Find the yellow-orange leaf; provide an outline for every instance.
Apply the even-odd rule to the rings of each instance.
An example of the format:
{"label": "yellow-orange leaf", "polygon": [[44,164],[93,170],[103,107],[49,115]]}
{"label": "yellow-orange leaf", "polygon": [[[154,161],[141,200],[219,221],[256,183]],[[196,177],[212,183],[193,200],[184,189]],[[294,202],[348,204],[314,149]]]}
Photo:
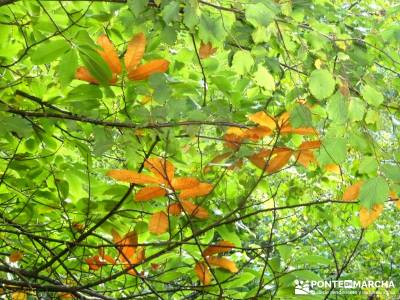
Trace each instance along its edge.
{"label": "yellow-orange leaf", "polygon": [[222,240],[223,241],[219,241],[217,244],[207,247],[202,253],[204,257],[219,253],[223,253],[228,251],[235,247],[236,246],[232,243],[228,241]]}
{"label": "yellow-orange leaf", "polygon": [[73,294],[69,293],[59,292],[61,293],[57,293],[58,298],[63,299],[73,299],[76,297]]}
{"label": "yellow-orange leaf", "polygon": [[268,136],[272,134],[272,130],[268,127],[262,126],[257,126],[259,127],[255,127],[247,129],[244,133],[244,137],[249,139],[253,141],[257,141],[262,138],[266,136]]}
{"label": "yellow-orange leaf", "polygon": [[314,140],[316,141],[305,141],[300,145],[298,149],[301,150],[307,150],[316,149],[320,148],[321,144],[322,143],[318,140]]}
{"label": "yellow-orange leaf", "polygon": [[211,283],[212,277],[210,270],[209,270],[207,265],[203,262],[197,262],[194,268],[194,270],[199,279],[202,284],[207,285]]}
{"label": "yellow-orange leaf", "polygon": [[160,179],[160,178],[147,175],[128,170],[109,170],[106,175],[116,180],[126,182],[138,184],[160,183],[164,182]]}
{"label": "yellow-orange leaf", "polygon": [[122,69],[118,55],[113,45],[106,35],[102,35],[98,38],[97,43],[104,50],[98,50],[99,53],[109,66],[112,72],[116,74],[120,74]]}
{"label": "yellow-orange leaf", "polygon": [[312,151],[310,150],[302,150],[297,152],[296,161],[300,164],[304,166],[306,168],[312,163],[316,163],[316,160],[314,155]]}
{"label": "yellow-orange leaf", "polygon": [[146,44],[146,38],[143,32],[136,34],[131,40],[128,45],[126,53],[124,57],[125,66],[127,71],[128,72],[133,71],[139,64],[144,55]]}
{"label": "yellow-orange leaf", "polygon": [[283,151],[281,151],[277,152],[276,156],[272,157],[269,162],[267,167],[266,170],[268,173],[272,173],[277,171],[284,167],[288,162],[292,154],[292,150],[291,150],[287,148]]}
{"label": "yellow-orange leaf", "polygon": [[159,197],[165,196],[167,192],[164,188],[158,187],[145,187],[141,189],[135,194],[135,200],[138,201],[148,201],[153,199]]}
{"label": "yellow-orange leaf", "polygon": [[28,297],[26,293],[22,292],[18,292],[20,291],[17,292],[13,292],[12,294],[12,298],[10,299],[15,300],[24,300],[28,299]]}
{"label": "yellow-orange leaf", "polygon": [[231,273],[235,273],[238,272],[238,268],[236,266],[234,262],[226,258],[222,257],[216,257],[212,256],[206,258],[207,262],[212,266],[215,266],[223,268],[231,272]]}
{"label": "yellow-orange leaf", "polygon": [[180,194],[179,197],[179,198],[183,200],[184,199],[195,198],[193,197],[203,196],[209,194],[213,188],[213,185],[206,183],[199,183],[199,184],[192,188],[183,190]]}
{"label": "yellow-orange leaf", "polygon": [[347,188],[346,189],[342,197],[342,200],[345,201],[352,201],[357,199],[359,195],[360,190],[363,183],[363,181],[358,181],[358,182],[352,185]]}
{"label": "yellow-orange leaf", "polygon": [[282,127],[288,124],[289,122],[290,117],[290,113],[289,112],[285,112],[281,114],[278,118],[277,122],[279,127]]}
{"label": "yellow-orange leaf", "polygon": [[189,201],[183,200],[181,202],[181,206],[188,215],[196,217],[200,219],[207,219],[209,215],[208,211],[205,209]]}
{"label": "yellow-orange leaf", "polygon": [[130,71],[128,74],[128,78],[131,80],[143,80],[147,79],[150,75],[157,73],[164,73],[168,70],[169,64],[168,60],[162,59],[158,59],[149,62],[145,64],[141,65],[135,69]]}
{"label": "yellow-orange leaf", "polygon": [[239,137],[243,137],[245,133],[245,130],[241,129],[243,128],[235,127],[229,127],[225,133],[231,135],[229,134],[235,135]]}
{"label": "yellow-orange leaf", "polygon": [[376,204],[371,208],[373,209],[369,210],[366,208],[362,206],[361,205],[360,212],[360,220],[361,226],[362,228],[366,228],[376,220],[381,214],[384,208],[384,205],[382,204]]}
{"label": "yellow-orange leaf", "polygon": [[11,252],[9,256],[10,263],[11,262],[16,262],[21,260],[23,256],[23,253],[21,251],[17,250],[12,252]]}
{"label": "yellow-orange leaf", "polygon": [[199,50],[199,57],[202,59],[208,58],[210,56],[214,54],[217,50],[217,48],[213,48],[211,43],[209,42],[205,44],[202,41]]}
{"label": "yellow-orange leaf", "polygon": [[325,170],[328,172],[336,174],[340,174],[341,173],[340,168],[340,166],[336,164],[332,163],[325,165]]}
{"label": "yellow-orange leaf", "polygon": [[172,181],[174,176],[175,169],[172,163],[164,159],[158,158],[150,158],[145,161],[145,162],[144,166],[155,175],[162,180],[162,182],[168,181]]}
{"label": "yellow-orange leaf", "polygon": [[172,186],[175,190],[179,190],[188,189],[192,188],[200,184],[200,183],[196,178],[190,177],[185,177],[181,178],[174,178],[172,181]]}
{"label": "yellow-orange leaf", "polygon": [[154,234],[161,234],[167,232],[169,226],[168,219],[167,215],[163,212],[159,212],[155,213],[151,216],[149,224],[149,231]]}
{"label": "yellow-orange leaf", "polygon": [[173,203],[168,206],[168,214],[175,216],[177,216],[181,214],[182,210],[181,205],[178,203]]}
{"label": "yellow-orange leaf", "polygon": [[263,111],[259,111],[259,112],[253,114],[248,117],[249,120],[262,126],[270,128],[272,130],[274,130],[276,127],[276,121],[270,116]]}
{"label": "yellow-orange leaf", "polygon": [[75,73],[75,78],[79,80],[87,81],[88,82],[97,84],[98,83],[97,79],[94,78],[86,68],[81,66],[81,67],[78,68]]}

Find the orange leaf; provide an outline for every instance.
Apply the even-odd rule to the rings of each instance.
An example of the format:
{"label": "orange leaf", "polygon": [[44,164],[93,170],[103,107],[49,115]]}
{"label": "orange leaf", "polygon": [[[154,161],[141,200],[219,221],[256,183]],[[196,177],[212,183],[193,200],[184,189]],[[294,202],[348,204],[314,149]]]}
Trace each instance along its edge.
{"label": "orange leaf", "polygon": [[277,171],[284,167],[288,162],[292,154],[292,150],[288,148],[279,148],[284,150],[277,152],[276,151],[277,155],[270,159],[270,160],[266,169],[267,173],[272,173]]}
{"label": "orange leaf", "polygon": [[268,136],[272,134],[272,130],[268,127],[263,126],[260,126],[256,127],[247,129],[244,133],[244,137],[249,139],[253,141],[257,141],[262,138],[266,136]]}
{"label": "orange leaf", "polygon": [[145,187],[141,189],[135,194],[135,201],[148,201],[153,199],[159,197],[166,195],[167,191],[163,188],[159,187]]}
{"label": "orange leaf", "polygon": [[131,40],[128,45],[126,53],[124,57],[125,66],[128,73],[129,72],[135,70],[138,65],[143,57],[145,51],[146,43],[146,38],[143,32],[136,34]]}
{"label": "orange leaf", "polygon": [[151,216],[149,224],[149,231],[154,234],[160,234],[164,233],[168,231],[169,223],[167,215],[163,212],[159,212],[155,213]]}
{"label": "orange leaf", "polygon": [[118,244],[122,246],[120,247],[118,247],[125,257],[129,258],[133,256],[135,254],[138,241],[138,237],[136,231],[130,231],[132,232],[128,232],[124,237]]}
{"label": "orange leaf", "polygon": [[213,185],[206,183],[199,183],[199,184],[193,187],[193,188],[183,190],[178,197],[183,200],[183,199],[187,199],[196,197],[200,196],[204,196],[208,194],[212,191],[213,187]]}
{"label": "orange leaf", "polygon": [[183,200],[181,202],[181,206],[188,215],[196,217],[200,219],[207,219],[209,215],[208,211],[205,209],[189,201]]}
{"label": "orange leaf", "polygon": [[329,172],[336,174],[340,174],[341,173],[339,165],[332,163],[325,165],[325,169],[328,173]]}
{"label": "orange leaf", "polygon": [[95,271],[101,268],[98,266],[96,261],[95,258],[91,257],[86,259],[85,258],[85,262],[89,265],[89,269],[91,270],[95,270]]}
{"label": "orange leaf", "polygon": [[116,244],[121,242],[122,238],[118,232],[114,229],[112,229],[111,232],[113,238],[113,242]]}
{"label": "orange leaf", "polygon": [[83,68],[82,66],[78,68],[75,73],[75,77],[76,79],[86,81],[92,83],[98,84],[98,82],[96,78],[92,76],[88,70],[84,66]]}
{"label": "orange leaf", "polygon": [[162,183],[162,179],[161,181],[160,178],[156,178],[151,176],[127,170],[109,170],[106,175],[116,180],[126,182],[138,184],[161,183]]}
{"label": "orange leaf", "polygon": [[137,247],[136,255],[134,257],[133,255],[131,256],[125,255],[125,253],[121,253],[119,257],[119,260],[123,262],[127,265],[135,265],[141,263],[145,258],[145,249],[142,247]]}
{"label": "orange leaf", "polygon": [[130,71],[128,74],[128,78],[131,80],[143,80],[147,79],[150,75],[157,73],[164,73],[168,70],[169,64],[168,60],[162,59],[158,59],[149,62],[145,64],[141,65],[135,69]]}
{"label": "orange leaf", "polygon": [[119,58],[114,46],[111,41],[110,41],[106,35],[102,35],[97,39],[97,44],[103,48],[103,50],[99,50],[98,52],[107,63],[109,66],[112,72],[116,74],[120,74],[122,69]]}
{"label": "orange leaf", "polygon": [[226,134],[227,134],[231,135],[229,134],[235,135],[239,137],[243,137],[245,132],[242,128],[234,127],[229,127],[226,132]]}
{"label": "orange leaf", "polygon": [[316,149],[320,148],[321,144],[322,143],[318,140],[314,140],[316,141],[305,141],[300,145],[298,149],[301,150],[305,150]]}
{"label": "orange leaf", "polygon": [[358,181],[358,182],[348,187],[345,191],[342,197],[342,200],[347,201],[352,201],[357,199],[359,195],[360,190],[363,183],[363,181]]}
{"label": "orange leaf", "polygon": [[177,216],[181,214],[182,210],[181,205],[178,203],[173,203],[168,206],[168,214],[175,216]]}
{"label": "orange leaf", "polygon": [[225,146],[235,150],[239,148],[242,140],[242,137],[235,134],[228,133],[224,135],[223,138],[225,141]]}
{"label": "orange leaf", "polygon": [[384,205],[382,204],[376,204],[371,208],[373,209],[369,210],[366,208],[362,206],[361,205],[360,211],[360,215],[359,215],[362,229],[363,228],[366,228],[376,220],[381,214],[384,208]]}
{"label": "orange leaf", "polygon": [[399,200],[399,197],[395,191],[390,191],[389,196],[392,201],[396,201]]}
{"label": "orange leaf", "polygon": [[316,160],[314,155],[312,151],[310,150],[303,150],[297,152],[296,161],[300,164],[304,166],[306,168],[312,163],[316,163]]}
{"label": "orange leaf", "polygon": [[223,257],[218,257],[212,256],[206,258],[207,261],[210,265],[220,267],[225,269],[231,272],[231,273],[235,273],[238,272],[238,268],[236,266],[234,262],[228,259]]}
{"label": "orange leaf", "polygon": [[73,294],[69,293],[68,293],[61,292],[57,293],[58,298],[63,299],[73,299],[76,297]]}
{"label": "orange leaf", "polygon": [[182,178],[174,178],[172,181],[172,187],[176,190],[180,190],[193,188],[201,183],[195,178],[189,177],[186,177]]}
{"label": "orange leaf", "polygon": [[276,124],[280,127],[287,125],[289,122],[290,117],[290,113],[289,112],[285,112],[281,114],[278,118],[277,123],[279,124]]}
{"label": "orange leaf", "polygon": [[172,163],[164,159],[158,158],[150,158],[145,161],[144,166],[151,172],[156,176],[162,180],[162,182],[168,181],[172,181],[174,176],[175,169]]}
{"label": "orange leaf", "polygon": [[297,128],[292,128],[291,125],[287,124],[280,129],[280,134],[290,134],[309,135],[318,135],[318,133],[314,128],[310,127],[306,127],[302,128],[303,127]]}
{"label": "orange leaf", "polygon": [[211,273],[209,270],[207,265],[203,262],[197,262],[194,268],[194,270],[199,279],[202,284],[207,285],[211,283],[212,277]]}
{"label": "orange leaf", "polygon": [[11,262],[16,262],[21,260],[23,256],[23,253],[21,251],[17,250],[12,252],[11,252],[9,256],[10,263]]}
{"label": "orange leaf", "polygon": [[231,242],[222,240],[223,241],[219,241],[217,244],[213,245],[210,246],[205,249],[202,254],[204,257],[219,253],[223,253],[229,251],[236,246],[232,243]]}
{"label": "orange leaf", "polygon": [[217,48],[213,48],[211,43],[209,42],[205,44],[202,41],[199,50],[199,57],[202,59],[208,58],[210,56],[214,54],[217,50]]}
{"label": "orange leaf", "polygon": [[116,262],[111,256],[107,255],[103,255],[102,258],[110,264],[113,265],[117,264],[116,263]]}
{"label": "orange leaf", "polygon": [[262,126],[267,127],[272,130],[274,130],[276,127],[276,121],[270,116],[263,111],[260,111],[253,114],[248,117],[249,120]]}

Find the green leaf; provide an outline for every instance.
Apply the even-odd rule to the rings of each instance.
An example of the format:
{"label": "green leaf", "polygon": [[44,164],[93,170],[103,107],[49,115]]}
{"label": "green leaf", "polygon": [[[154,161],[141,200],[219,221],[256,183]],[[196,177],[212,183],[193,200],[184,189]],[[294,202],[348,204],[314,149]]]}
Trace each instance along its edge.
{"label": "green leaf", "polygon": [[327,109],[329,118],[336,123],[341,124],[345,123],[347,121],[348,113],[348,103],[346,99],[338,92],[335,93],[335,94],[328,99],[328,104]]}
{"label": "green leaf", "polygon": [[264,88],[264,89],[272,91],[275,89],[275,84],[273,76],[272,76],[266,68],[262,66],[258,66],[258,70],[254,73],[254,79],[257,85]]}
{"label": "green leaf", "polygon": [[314,97],[320,100],[327,98],[333,94],[335,87],[335,81],[332,75],[329,71],[321,69],[319,70],[315,70],[311,73],[309,81],[309,87],[311,92]]}
{"label": "green leaf", "polygon": [[64,86],[68,85],[73,79],[78,65],[78,57],[76,52],[73,48],[71,50],[62,55],[60,59],[60,62],[57,69],[60,82],[61,85]]}
{"label": "green leaf", "polygon": [[223,24],[221,18],[216,19],[211,17],[204,13],[203,12],[200,18],[199,29],[199,36],[202,41],[206,43],[210,42],[213,44],[219,44],[225,37],[227,33],[226,32],[223,26]]}
{"label": "green leaf", "polygon": [[294,128],[305,127],[312,127],[312,117],[311,112],[307,106],[299,104],[297,104],[291,113],[290,118],[290,123]]}
{"label": "green leaf", "polygon": [[244,50],[240,50],[235,53],[233,57],[232,67],[238,74],[243,75],[249,72],[254,64],[254,61],[249,51]]}
{"label": "green leaf", "polygon": [[217,231],[221,236],[223,239],[232,242],[235,246],[240,247],[241,247],[241,240],[234,230],[232,230],[232,228],[228,226],[224,225],[225,226],[219,226],[217,227]]}
{"label": "green leaf", "polygon": [[148,4],[149,0],[128,0],[128,6],[132,12],[136,17],[138,16],[147,9]]}
{"label": "green leaf", "polygon": [[101,84],[106,85],[108,84],[112,77],[112,73],[110,68],[101,56],[95,51],[93,51],[90,47],[80,46],[79,51],[80,57],[86,67],[92,76],[94,76]]}
{"label": "green leaf", "polygon": [[194,27],[198,24],[200,20],[199,16],[200,12],[198,6],[198,4],[196,0],[186,0],[186,4],[184,8],[184,14],[183,21],[186,26],[190,29],[194,29]]}
{"label": "green leaf", "polygon": [[49,63],[53,61],[68,50],[70,47],[68,43],[63,39],[61,40],[54,40],[46,43],[40,44],[40,46],[34,48],[34,50],[30,55],[32,62],[33,63],[37,65]]}
{"label": "green leaf", "polygon": [[387,177],[395,182],[399,182],[400,184],[400,167],[396,165],[384,164],[386,165],[381,166],[382,171]]}
{"label": "green leaf", "polygon": [[383,177],[379,176],[368,180],[362,186],[360,190],[359,200],[361,205],[371,210],[374,204],[384,203],[388,199],[389,193],[389,187],[387,183]]}
{"label": "green leaf", "polygon": [[175,1],[171,1],[173,2],[169,2],[163,9],[161,13],[162,16],[165,23],[168,24],[173,21],[177,21],[179,18],[179,2]]}
{"label": "green leaf", "polygon": [[320,163],[324,165],[331,163],[339,164],[345,161],[347,152],[346,144],[346,140],[342,138],[331,137],[324,139],[320,148],[317,152],[317,157]]}
{"label": "green leaf", "polygon": [[302,256],[297,258],[294,262],[294,264],[299,264],[318,265],[329,265],[331,262],[331,260],[325,257],[318,255],[305,255],[307,256]]}
{"label": "green leaf", "polygon": [[365,112],[366,107],[365,104],[360,98],[353,97],[350,99],[348,115],[351,122],[352,121],[359,121],[363,120]]}
{"label": "green leaf", "polygon": [[262,3],[258,3],[254,4],[247,4],[245,14],[247,21],[255,27],[262,26],[268,26],[274,20],[275,14],[272,10]]}
{"label": "green leaf", "polygon": [[365,156],[361,161],[361,162],[359,166],[359,172],[363,174],[372,174],[376,173],[378,167],[378,163],[376,162],[376,158],[369,156]]}
{"label": "green leaf", "polygon": [[373,87],[369,85],[366,85],[361,88],[361,94],[365,101],[369,104],[376,107],[383,103],[384,99],[382,94]]}

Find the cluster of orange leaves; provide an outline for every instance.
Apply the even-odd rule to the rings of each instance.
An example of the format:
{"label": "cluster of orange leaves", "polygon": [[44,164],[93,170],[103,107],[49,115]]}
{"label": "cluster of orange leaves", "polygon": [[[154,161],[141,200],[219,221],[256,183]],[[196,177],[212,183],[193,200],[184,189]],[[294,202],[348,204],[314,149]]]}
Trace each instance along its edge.
{"label": "cluster of orange leaves", "polygon": [[238,272],[238,269],[233,261],[229,260],[228,258],[216,256],[215,254],[223,253],[229,251],[236,246],[232,243],[227,241],[221,240],[217,244],[207,247],[202,253],[204,260],[197,262],[194,269],[196,274],[201,282],[205,285],[209,285],[212,279],[212,275],[210,271],[208,266],[220,267],[227,270],[232,273]]}
{"label": "cluster of orange leaves", "polygon": [[[124,62],[127,73],[130,80],[144,80],[154,73],[163,73],[167,71],[170,63],[164,59],[158,59],[142,64],[140,64],[144,54],[147,41],[145,35],[141,32],[134,36],[129,43],[124,58]],[[97,43],[103,50],[98,50],[98,52],[108,65],[112,72],[112,77],[109,83],[114,84],[118,80],[118,76],[122,71],[122,65],[118,56],[118,54],[113,44],[106,35],[102,35],[98,38]],[[98,80],[91,74],[87,68],[81,66],[77,70],[75,76],[77,79],[97,84]]]}
{"label": "cluster of orange leaves", "polygon": [[[370,225],[380,216],[384,209],[384,205],[380,203],[373,205],[371,210],[361,205],[359,215],[360,223],[362,228],[366,228]],[[345,201],[354,201],[358,199],[360,192],[362,186],[364,182],[363,181],[359,181],[346,188],[345,192],[343,193],[342,200]],[[400,209],[400,202],[399,198],[395,192],[391,190],[390,195],[391,200],[395,202],[396,206]]]}
{"label": "cluster of orange leaves", "polygon": [[138,202],[151,200],[168,195],[174,196],[170,198],[176,200],[168,206],[166,212],[162,211],[157,212],[152,215],[149,222],[149,231],[154,234],[161,234],[167,232],[169,227],[168,215],[179,216],[182,212],[189,216],[201,219],[207,219],[209,215],[208,211],[204,208],[186,199],[204,196],[210,193],[214,186],[208,183],[200,182],[197,178],[191,177],[175,177],[175,168],[173,164],[165,159],[157,158],[150,158],[145,161],[144,166],[151,174],[138,173],[130,170],[111,170],[107,172],[107,175],[117,180],[134,184],[143,184],[148,186],[143,187],[136,192],[134,199]]}
{"label": "cluster of orange leaves", "polygon": [[[318,133],[313,127],[307,127],[293,128],[289,123],[290,115],[287,111],[275,119],[263,111],[258,111],[247,118],[258,125],[246,129],[235,127],[229,127],[224,136],[225,146],[231,150],[215,157],[210,163],[210,165],[218,163],[232,156],[240,147],[245,141],[257,142],[265,137],[270,136],[275,132],[279,132],[280,135],[292,134],[307,135],[318,135]],[[268,173],[272,173],[276,172],[285,166],[293,155],[298,163],[307,168],[312,163],[317,163],[313,150],[319,149],[321,145],[320,139],[319,140],[305,141],[295,150],[287,147],[275,147],[272,149],[263,149],[257,153],[247,157],[254,165]],[[324,167],[329,171],[338,172],[339,166],[331,164]],[[242,165],[242,161],[240,160],[230,168],[239,167]],[[204,171],[207,172],[210,170],[210,166],[207,166]]]}
{"label": "cluster of orange leaves", "polygon": [[141,263],[145,258],[145,251],[144,247],[138,246],[138,234],[134,231],[129,232],[122,237],[121,237],[117,231],[113,230],[112,231],[113,242],[119,254],[116,259],[106,254],[103,248],[99,248],[98,254],[88,258],[84,261],[89,265],[89,269],[94,271],[98,270],[104,266],[109,265],[114,265],[118,264],[124,266],[125,268],[129,268],[128,273],[132,275],[137,275],[134,269],[130,267]]}

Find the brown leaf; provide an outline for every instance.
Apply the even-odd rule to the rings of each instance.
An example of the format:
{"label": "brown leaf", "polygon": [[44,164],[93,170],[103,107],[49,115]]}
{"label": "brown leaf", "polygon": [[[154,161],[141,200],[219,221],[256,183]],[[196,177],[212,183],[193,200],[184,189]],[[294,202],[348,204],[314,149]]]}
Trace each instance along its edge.
{"label": "brown leaf", "polygon": [[199,57],[202,59],[208,58],[210,56],[214,54],[217,50],[217,48],[213,48],[211,43],[209,42],[205,44],[202,41],[199,50]]}
{"label": "brown leaf", "polygon": [[202,196],[204,196],[208,194],[212,191],[213,187],[213,185],[206,183],[199,183],[199,184],[192,188],[183,190],[180,194],[179,197],[179,198],[183,200],[186,199]]}
{"label": "brown leaf", "polygon": [[152,233],[157,235],[160,234],[164,233],[168,231],[169,224],[167,215],[163,212],[157,212],[152,215],[149,222],[149,231]]}
{"label": "brown leaf", "polygon": [[16,262],[21,260],[23,256],[23,253],[21,251],[17,250],[10,252],[9,258],[10,262]]}
{"label": "brown leaf", "polygon": [[144,80],[146,79],[153,74],[158,73],[164,73],[168,70],[169,64],[168,60],[162,59],[158,59],[149,62],[145,64],[139,66],[135,69],[130,71],[128,74],[128,78],[131,80]]}
{"label": "brown leaf", "polygon": [[249,120],[260,125],[261,126],[267,127],[272,130],[274,130],[276,127],[276,123],[275,119],[270,116],[263,111],[260,111],[253,114],[248,117]]}
{"label": "brown leaf", "polygon": [[114,46],[111,41],[110,41],[106,35],[102,35],[98,38],[97,43],[104,50],[98,50],[99,53],[106,62],[110,68],[112,72],[116,74],[120,74],[122,69],[119,58]]}
{"label": "brown leaf", "polygon": [[359,214],[361,226],[362,228],[366,228],[376,220],[381,214],[384,208],[384,205],[382,204],[376,204],[371,208],[373,209],[369,210],[366,208],[362,206],[361,205],[360,212],[360,216]]}
{"label": "brown leaf", "polygon": [[146,184],[157,183],[159,184],[163,182],[160,178],[147,175],[128,170],[109,170],[106,175],[116,180],[126,182],[138,184]]}
{"label": "brown leaf", "polygon": [[173,180],[174,176],[175,169],[173,164],[170,162],[164,159],[160,158],[150,158],[145,161],[144,166],[151,172],[156,176],[161,179],[162,182],[170,182]]}
{"label": "brown leaf", "polygon": [[146,38],[143,32],[136,34],[131,40],[128,45],[127,50],[124,57],[125,66],[128,73],[129,72],[135,70],[138,65],[143,57],[145,51],[146,43]]}
{"label": "brown leaf", "polygon": [[190,177],[186,177],[182,178],[174,178],[172,181],[172,186],[175,190],[179,190],[188,189],[192,188],[200,184],[200,183],[196,178]]}
{"label": "brown leaf", "polygon": [[163,188],[156,186],[158,187],[145,187],[139,190],[135,195],[135,201],[147,201],[151,200],[155,198],[161,197],[166,195],[167,191]]}
{"label": "brown leaf", "polygon": [[209,270],[207,265],[203,262],[197,262],[194,268],[194,270],[199,279],[202,284],[207,285],[211,283],[212,277],[210,270]]}
{"label": "brown leaf", "polygon": [[223,253],[229,251],[236,246],[232,243],[228,241],[223,240],[218,242],[216,243],[218,244],[212,245],[210,246],[205,249],[202,254],[204,257],[219,253]]}
{"label": "brown leaf", "polygon": [[182,210],[181,205],[178,203],[173,203],[168,206],[168,214],[175,216],[179,216],[181,214]]}
{"label": "brown leaf", "polygon": [[207,219],[209,216],[209,214],[207,210],[189,201],[183,200],[181,202],[181,206],[184,210],[189,216],[193,216],[200,219]]}
{"label": "brown leaf", "polygon": [[211,266],[215,266],[223,268],[231,272],[231,273],[235,273],[238,272],[238,268],[236,266],[234,262],[228,259],[223,257],[218,257],[212,256],[206,258],[207,261]]}
{"label": "brown leaf", "polygon": [[342,197],[342,200],[345,201],[352,201],[357,200],[362,184],[363,186],[363,181],[358,181],[358,182],[352,185],[347,188],[346,189]]}

